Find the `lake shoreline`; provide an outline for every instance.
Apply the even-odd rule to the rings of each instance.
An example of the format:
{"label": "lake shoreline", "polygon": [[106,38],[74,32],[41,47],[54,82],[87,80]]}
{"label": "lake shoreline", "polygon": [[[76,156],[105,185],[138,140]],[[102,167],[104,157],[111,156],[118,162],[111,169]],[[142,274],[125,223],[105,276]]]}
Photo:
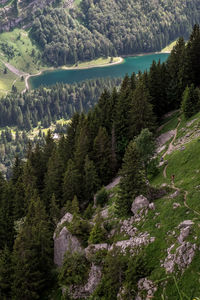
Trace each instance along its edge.
{"label": "lake shoreline", "polygon": [[33,77],[38,76],[45,72],[50,72],[58,70],[82,70],[94,68],[107,67],[123,63],[124,61],[123,57],[119,57],[119,60],[115,62],[111,62],[97,65],[91,65],[79,67],[80,66],[70,67],[65,66],[57,67],[51,67],[40,71],[36,74],[28,74],[25,78],[25,85],[26,87],[24,91],[23,92],[26,90],[29,90],[30,88],[28,81],[30,77]]}
{"label": "lake shoreline", "polygon": [[134,54],[131,56],[115,57],[113,63],[108,59],[100,59],[88,62],[82,63],[78,66],[64,66],[57,68],[48,68],[41,70],[38,74],[30,75],[26,77],[26,89],[34,89],[39,87],[40,85],[49,86],[59,82],[71,84],[75,82],[91,79],[103,77],[123,77],[126,73],[131,74],[134,72],[144,71],[150,67],[153,60],[158,61],[158,59],[164,62],[170,53],[158,52],[151,53],[142,53]]}
{"label": "lake shoreline", "polygon": [[133,57],[144,56],[148,55],[161,54],[169,54],[172,52],[170,51],[156,51],[158,52],[153,52],[143,53],[145,52],[135,54],[125,55],[121,55],[122,58]]}

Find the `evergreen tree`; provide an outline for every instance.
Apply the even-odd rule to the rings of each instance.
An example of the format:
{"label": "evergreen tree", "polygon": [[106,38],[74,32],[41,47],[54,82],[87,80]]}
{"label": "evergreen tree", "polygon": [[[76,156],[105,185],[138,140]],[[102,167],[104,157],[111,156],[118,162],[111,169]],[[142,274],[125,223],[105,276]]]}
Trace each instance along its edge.
{"label": "evergreen tree", "polygon": [[0,298],[3,300],[11,299],[11,283],[12,283],[11,279],[12,271],[11,256],[11,252],[10,252],[8,247],[5,245],[4,249],[0,250]]}
{"label": "evergreen tree", "polygon": [[12,299],[16,299],[33,300],[41,297],[42,293],[50,282],[50,270],[52,263],[51,233],[50,231],[44,206],[39,198],[35,194],[30,202],[27,215],[23,225],[15,241],[13,253],[13,265],[14,271],[13,276],[12,295]]}
{"label": "evergreen tree", "polygon": [[120,216],[125,216],[130,214],[130,210],[133,199],[142,193],[143,195],[146,194],[146,185],[145,181],[144,168],[139,151],[135,142],[131,141],[127,148],[123,161],[122,170],[121,168],[120,174],[122,177],[120,181],[120,189],[118,197],[116,204],[117,211]]}
{"label": "evergreen tree", "polygon": [[75,195],[77,195],[78,198],[81,199],[81,191],[82,187],[81,182],[81,176],[73,161],[70,158],[67,165],[67,169],[64,175],[63,190],[63,200],[64,198],[63,204],[67,202],[65,201],[72,201]]}
{"label": "evergreen tree", "polygon": [[100,185],[100,181],[98,177],[94,163],[89,159],[88,154],[85,159],[84,172],[84,185],[85,193],[84,191],[85,198],[87,201],[88,202],[93,199],[93,197],[95,193],[98,189]]}
{"label": "evergreen tree", "polygon": [[155,153],[156,145],[155,146],[155,141],[153,137],[153,134],[146,128],[141,131],[140,135],[135,138],[135,142],[142,162],[143,162],[144,169],[145,171],[145,176],[147,180],[147,171],[148,165],[150,161]]}
{"label": "evergreen tree", "polygon": [[189,87],[187,86],[183,94],[183,98],[181,107],[182,111],[183,112],[186,119],[190,118],[192,116],[200,110],[200,92],[198,88],[195,89],[193,84]]}
{"label": "evergreen tree", "polygon": [[50,207],[49,211],[51,222],[53,226],[53,228],[54,230],[59,220],[60,212],[59,207],[57,203],[58,201],[56,199],[54,193],[51,198]]}
{"label": "evergreen tree", "polygon": [[95,164],[98,174],[99,178],[101,178],[103,184],[108,183],[108,182],[111,178],[112,172],[110,168],[111,160],[112,156],[111,155],[111,145],[107,132],[105,128],[100,127],[97,135],[94,141],[94,160]]}
{"label": "evergreen tree", "polygon": [[136,88],[132,94],[130,114],[129,116],[130,124],[130,139],[131,139],[135,136],[136,136],[140,133],[142,129],[147,128],[152,131],[155,127],[155,118],[152,110],[152,106],[150,103],[150,96],[148,91],[144,83],[142,78],[137,82],[137,86]]}

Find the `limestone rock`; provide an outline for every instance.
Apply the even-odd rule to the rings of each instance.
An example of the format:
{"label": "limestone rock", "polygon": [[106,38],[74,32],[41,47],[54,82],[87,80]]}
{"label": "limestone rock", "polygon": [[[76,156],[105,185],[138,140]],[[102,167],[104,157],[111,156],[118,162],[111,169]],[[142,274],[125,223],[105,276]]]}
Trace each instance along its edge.
{"label": "limestone rock", "polygon": [[181,191],[177,190],[169,196],[171,199],[175,198],[181,193],[179,192]]}
{"label": "limestone rock", "polygon": [[67,212],[62,218],[58,224],[57,223],[57,228],[61,227],[59,226],[61,225],[65,222],[71,223],[73,219],[73,215],[71,213]]}
{"label": "limestone rock", "polygon": [[58,235],[57,237],[57,234],[54,234],[54,263],[59,266],[61,266],[63,261],[65,252],[67,251],[71,251],[72,253],[76,251],[77,252],[82,252],[83,250],[80,243],[77,238],[70,233],[66,227],[63,227],[63,228]]}
{"label": "limestone rock", "polygon": [[180,234],[178,238],[179,243],[183,243],[183,242],[188,236],[190,232],[190,227],[188,226],[183,228],[182,228],[180,232]]}
{"label": "limestone rock", "polygon": [[173,209],[175,209],[179,207],[181,207],[180,203],[178,203],[174,202],[173,205]]}
{"label": "limestone rock", "polygon": [[180,246],[174,251],[175,244],[172,244],[167,250],[167,256],[165,260],[161,265],[165,268],[167,273],[173,273],[175,269],[175,265],[181,271],[182,271],[190,265],[195,254],[196,246],[196,244],[191,244],[190,242],[186,242],[185,240],[187,236],[188,236],[190,232],[190,228],[194,223],[190,220],[186,220],[179,224],[180,225],[176,228],[180,229],[180,234],[178,238],[178,242],[180,243]]}
{"label": "limestone rock", "polygon": [[134,213],[132,214],[137,214],[137,213],[140,209],[149,207],[149,202],[146,197],[143,196],[143,195],[139,195],[141,196],[136,197],[132,204],[131,211]]}
{"label": "limestone rock", "polygon": [[155,210],[155,204],[153,202],[149,204],[149,209],[154,210]]}
{"label": "limestone rock", "polygon": [[184,221],[181,223],[180,223],[178,227],[180,228],[184,227],[191,226],[195,223],[194,222],[190,220],[186,220]]}
{"label": "limestone rock", "polygon": [[146,291],[147,293],[147,297],[144,299],[147,299],[152,298],[154,294],[157,290],[157,288],[155,284],[150,280],[147,279],[147,278],[143,278],[138,281],[138,290],[141,291]]}
{"label": "limestone rock", "polygon": [[83,286],[71,286],[70,289],[70,293],[74,300],[75,299],[79,299],[81,298],[88,299],[88,298],[95,290],[100,282],[102,276],[101,267],[96,265],[92,264],[89,274],[88,280],[86,284]]}

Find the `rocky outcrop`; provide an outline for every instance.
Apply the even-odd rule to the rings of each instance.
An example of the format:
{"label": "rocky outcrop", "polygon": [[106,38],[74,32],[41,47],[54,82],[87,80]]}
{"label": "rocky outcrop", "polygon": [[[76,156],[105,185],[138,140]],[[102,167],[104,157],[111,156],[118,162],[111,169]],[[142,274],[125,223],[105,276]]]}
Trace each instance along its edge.
{"label": "rocky outcrop", "polygon": [[57,223],[57,228],[59,228],[62,224],[66,222],[71,223],[73,219],[73,215],[71,213],[67,212],[62,218],[58,224]]}
{"label": "rocky outcrop", "polygon": [[150,207],[149,206],[149,202],[146,197],[142,196],[144,195],[139,195],[141,196],[136,197],[132,204],[131,211],[132,211],[134,215],[138,213],[138,211],[144,208]]}
{"label": "rocky outcrop", "polygon": [[115,243],[109,247],[109,250],[111,250],[115,247],[119,247],[121,249],[121,253],[123,253],[125,254],[127,249],[129,249],[131,254],[136,254],[142,247],[147,245],[155,241],[155,237],[150,237],[150,234],[146,232],[142,233],[140,233],[137,235],[138,236],[132,237],[128,240],[119,241]]}
{"label": "rocky outcrop", "polygon": [[92,244],[90,245],[86,248],[85,249],[86,258],[88,259],[91,255],[95,254],[97,251],[102,250],[107,250],[109,249],[109,245],[107,243],[103,243],[101,244]]}
{"label": "rocky outcrop", "polygon": [[[154,294],[157,290],[157,288],[155,284],[150,280],[146,279],[148,278],[143,278],[138,281],[138,288],[139,292],[136,299],[142,299],[140,300],[146,299],[144,300],[152,298]],[[140,292],[144,292],[145,290],[146,294],[146,296],[144,299],[140,294]]]}
{"label": "rocky outcrop", "polygon": [[54,234],[54,263],[59,266],[61,266],[64,258],[64,255],[66,251],[75,252],[82,252],[83,250],[79,241],[76,237],[72,235],[66,227],[63,227],[59,234]]}
{"label": "rocky outcrop", "polygon": [[101,267],[96,265],[92,264],[89,274],[88,280],[86,284],[83,286],[74,286],[70,287],[70,291],[69,292],[73,299],[78,299],[82,298],[87,299],[95,290],[100,282],[102,276]]}
{"label": "rocky outcrop", "polygon": [[195,251],[197,247],[196,244],[193,244],[184,240],[188,237],[191,227],[194,223],[190,220],[186,220],[179,224],[178,228],[180,231],[180,233],[177,239],[177,240],[180,245],[180,246],[175,249],[175,244],[172,244],[167,250],[167,256],[163,264],[161,264],[165,269],[167,273],[173,273],[175,269],[175,265],[181,271],[182,271],[188,267],[191,263],[195,254]]}
{"label": "rocky outcrop", "polygon": [[136,232],[137,232],[137,228],[135,227],[133,227],[135,220],[135,219],[136,218],[132,217],[126,220],[122,221],[121,220],[121,225],[120,232],[123,233],[124,233],[130,236],[131,237],[135,236]]}

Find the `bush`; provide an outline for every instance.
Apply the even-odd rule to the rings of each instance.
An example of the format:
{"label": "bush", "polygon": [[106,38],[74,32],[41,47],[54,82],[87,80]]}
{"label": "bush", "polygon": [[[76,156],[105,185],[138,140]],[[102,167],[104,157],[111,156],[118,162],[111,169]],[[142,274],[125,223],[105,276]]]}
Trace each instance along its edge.
{"label": "bush", "polygon": [[100,191],[97,192],[96,197],[96,204],[101,206],[106,205],[104,204],[108,202],[108,193],[106,189],[104,188],[106,187],[102,187]]}
{"label": "bush", "polygon": [[84,254],[77,252],[72,253],[68,250],[65,254],[63,265],[61,269],[58,277],[60,285],[64,285],[65,286],[82,284],[86,282],[87,281],[89,268],[89,263],[85,257]]}

